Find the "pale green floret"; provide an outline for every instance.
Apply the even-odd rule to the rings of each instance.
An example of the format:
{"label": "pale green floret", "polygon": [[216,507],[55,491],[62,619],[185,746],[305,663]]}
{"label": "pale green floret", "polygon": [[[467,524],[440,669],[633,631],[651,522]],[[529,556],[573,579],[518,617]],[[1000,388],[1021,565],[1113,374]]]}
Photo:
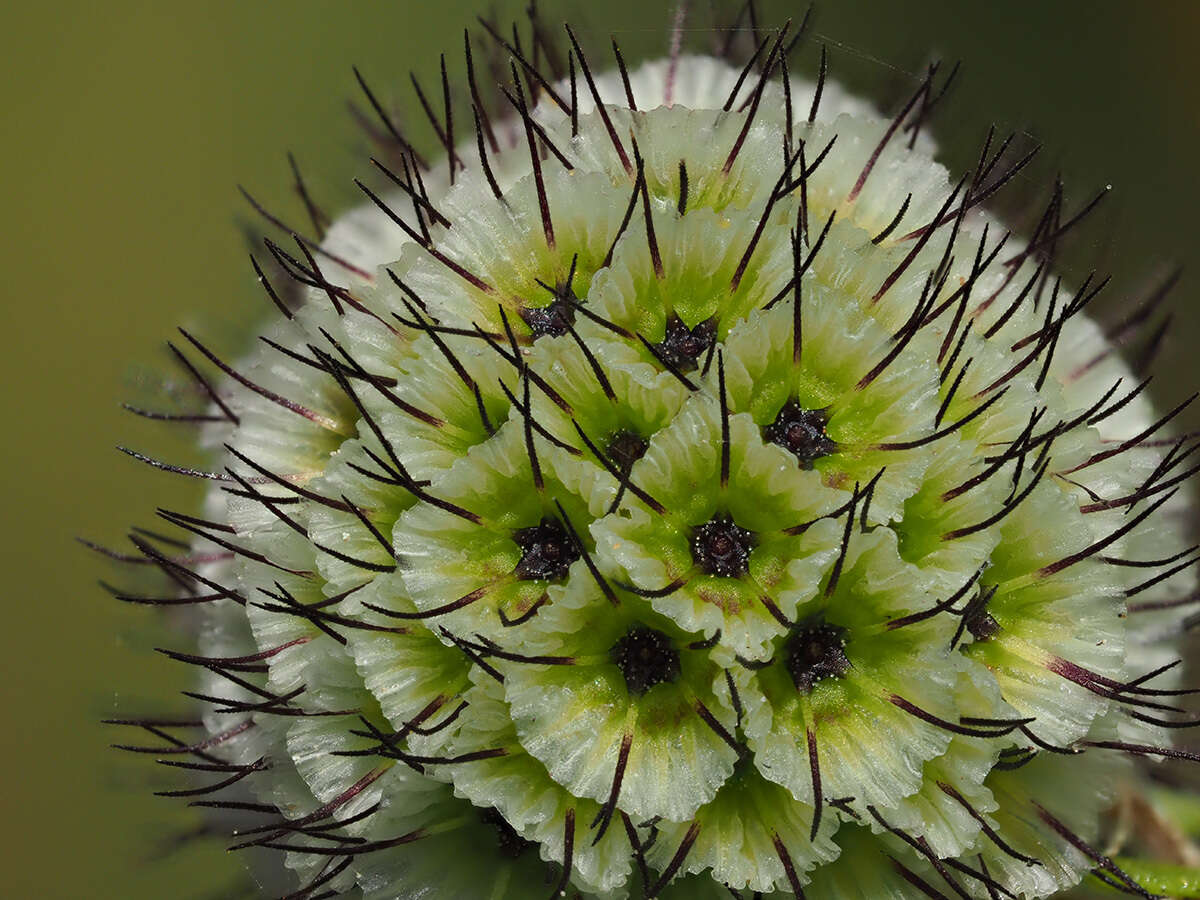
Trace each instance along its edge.
{"label": "pale green floret", "polygon": [[[565,595],[542,615],[526,652],[542,657],[573,656],[573,665],[512,663],[503,667],[505,697],[523,747],[544,764],[553,778],[577,796],[607,801],[623,743],[629,735],[628,759],[617,805],[638,824],[657,817],[685,822],[714,796],[733,771],[738,753],[726,743],[735,726],[734,714],[716,702],[712,688],[721,670],[704,651],[687,649],[694,637],[627,594],[615,608],[585,579],[574,580]],[[650,628],[663,634],[678,657],[677,673],[646,688],[624,674],[611,649],[635,628]],[[703,720],[700,704],[715,718],[726,737]]]}
{"label": "pale green floret", "polygon": [[[817,473],[801,471],[779,447],[764,443],[749,415],[741,414],[729,418],[730,444],[729,482],[721,487],[721,428],[717,402],[700,396],[690,400],[670,426],[654,436],[644,457],[635,464],[630,476],[666,513],[658,513],[637,498],[628,503],[626,515],[614,514],[591,526],[600,557],[614,564],[608,571],[615,579],[654,594],[677,582],[679,588],[650,600],[655,609],[689,631],[718,639],[718,646],[749,661],[770,658],[769,641],[787,631],[784,622],[794,620],[799,606],[811,599],[836,554],[838,526],[825,517],[844,501],[844,495],[824,485]],[[695,532],[712,521],[727,521],[752,534],[744,574],[726,575],[706,569],[694,550]],[[812,526],[795,535],[787,533],[796,526]]]}
{"label": "pale green floret", "polygon": [[[812,803],[814,790],[809,757],[811,744],[816,744],[824,789],[829,797],[853,797],[857,808],[893,806],[919,789],[923,781],[922,764],[946,752],[953,735],[944,728],[924,721],[897,705],[897,698],[945,721],[957,722],[956,685],[965,660],[949,650],[955,624],[947,617],[937,617],[896,628],[888,623],[934,605],[941,598],[921,589],[919,575],[899,561],[892,532],[883,528],[853,541],[833,594],[823,594],[801,609],[795,641],[811,641],[808,632],[819,625],[838,628],[848,666],[840,677],[821,677],[807,690],[797,686],[796,672],[804,646],[785,642],[768,667],[740,675],[747,713],[746,734],[762,774],[788,788],[799,799]],[[889,736],[885,743],[876,738],[881,731]]]}
{"label": "pale green floret", "polygon": [[[246,796],[278,808],[276,844],[302,883],[368,900],[543,900],[554,888],[590,900],[774,898],[913,900],[935,896],[1044,898],[1075,885],[1095,864],[1064,835],[1095,843],[1101,814],[1130,770],[1126,756],[1087,743],[1127,741],[1169,747],[1172,714],[1119,687],[1171,662],[1191,574],[1132,564],[1182,551],[1183,494],[1142,517],[1168,490],[1117,504],[1155,480],[1170,446],[1121,447],[1156,418],[1143,395],[1102,416],[1138,383],[1096,326],[1082,317],[1054,319],[1085,287],[1057,285],[1014,237],[981,275],[972,268],[1005,234],[979,207],[919,240],[954,188],[927,138],[890,140],[861,179],[889,125],[831,83],[815,122],[805,120],[814,86],[792,83],[796,125],[786,136],[782,87],[769,83],[736,155],[752,84],[722,113],[739,72],[714,58],[679,58],[667,97],[667,60],[632,71],[633,111],[618,76],[597,79],[625,162],[582,83],[577,127],[543,96],[532,115],[573,167],[544,154],[545,215],[520,120],[497,121],[496,199],[472,142],[458,149],[467,171],[426,175],[429,203],[453,224],[421,223],[403,193],[384,198],[428,246],[413,241],[373,205],[336,222],[324,246],[374,276],[368,280],[321,259],[329,289],[312,287],[295,317],[271,326],[266,344],[237,369],[264,391],[229,382],[220,391],[240,421],[211,425],[204,438],[232,474],[209,493],[204,516],[229,528],[196,541],[201,576],[233,593],[205,606],[198,653],[243,668],[204,667],[205,729],[217,737],[222,760],[260,767]],[[1180,673],[1168,671],[1145,687],[1176,689]],[[372,852],[333,854],[329,836]]]}

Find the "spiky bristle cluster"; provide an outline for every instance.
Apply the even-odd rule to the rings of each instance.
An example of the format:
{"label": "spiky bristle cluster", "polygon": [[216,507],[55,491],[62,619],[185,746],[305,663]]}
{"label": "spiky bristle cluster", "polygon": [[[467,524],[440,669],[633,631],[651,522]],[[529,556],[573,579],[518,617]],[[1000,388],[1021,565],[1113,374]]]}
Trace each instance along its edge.
{"label": "spiky bristle cluster", "polygon": [[512,78],[490,97],[467,42],[464,89],[453,89],[443,57],[441,112],[417,89],[446,159],[430,166],[369,89],[383,186],[360,185],[371,202],[291,249],[267,240],[275,278],[254,264],[279,314],[256,352],[232,367],[190,333],[176,353],[208,404],[204,434],[221,461],[210,473],[151,463],[213,480],[203,515],[161,512],[194,538],[186,553],[138,532],[137,551],[173,582],[171,593],[122,599],[198,609],[198,650],[170,655],[200,668],[204,727],[182,738],[157,721],[129,720],[170,743],[154,749],[213,777],[182,793],[242,820],[236,844],[277,849],[301,881],[293,897],[811,897],[815,898],[1044,897],[1074,885],[1090,868],[1127,893],[1148,894],[1097,848],[1098,817],[1134,757],[1171,757],[1171,731],[1196,723],[1180,710],[1173,641],[1190,602],[1192,551],[1180,546],[1181,482],[1193,472],[1192,443],[1164,436],[1176,413],[1152,414],[1140,379],[1114,353],[1153,307],[1106,335],[1082,313],[1107,282],[1096,274],[1071,287],[1053,271],[1056,249],[1081,216],[1056,188],[1022,240],[982,209],[1031,159],[989,133],[974,171],[951,182],[921,130],[946,89],[936,66],[889,121],[824,80],[802,84],[788,76],[799,35],[765,31],[746,62],[681,54],[640,66],[603,75],[569,30],[561,47],[535,19],[531,55],[485,25]]}

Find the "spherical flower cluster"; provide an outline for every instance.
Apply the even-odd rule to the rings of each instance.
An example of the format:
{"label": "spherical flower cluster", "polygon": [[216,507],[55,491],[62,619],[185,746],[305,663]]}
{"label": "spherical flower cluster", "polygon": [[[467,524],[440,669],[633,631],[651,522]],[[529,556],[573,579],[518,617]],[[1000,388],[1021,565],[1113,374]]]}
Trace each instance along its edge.
{"label": "spherical flower cluster", "polygon": [[[1189,456],[1084,307],[1105,287],[1098,275],[1072,285],[1054,271],[1054,249],[1073,218],[1056,192],[1030,235],[1012,235],[983,206],[1027,162],[992,138],[966,177],[949,176],[922,129],[941,87],[933,70],[891,120],[836,87],[788,77],[786,35],[771,35],[747,64],[684,54],[604,74],[568,33],[559,71],[540,70],[517,50],[503,108],[483,98],[473,59],[460,105],[429,114],[447,156],[427,162],[367,88],[379,120],[381,184],[318,241],[266,245],[294,292],[259,269],[279,312],[252,356],[230,365],[190,332],[179,350],[210,400],[204,436],[217,459],[203,515],[164,514],[195,537],[186,555],[139,537],[140,552],[177,583],[174,601],[198,609],[198,649],[174,655],[201,668],[205,734],[176,744],[216,781],[190,791],[215,809],[245,813],[236,843],[282,851],[304,897],[453,898],[1045,897],[1075,885],[1092,868],[1130,892],[1142,891],[1097,845],[1099,818],[1137,757],[1166,757],[1182,714],[1174,642],[1192,582],[1180,517]],[[456,142],[464,107],[475,127]]]}

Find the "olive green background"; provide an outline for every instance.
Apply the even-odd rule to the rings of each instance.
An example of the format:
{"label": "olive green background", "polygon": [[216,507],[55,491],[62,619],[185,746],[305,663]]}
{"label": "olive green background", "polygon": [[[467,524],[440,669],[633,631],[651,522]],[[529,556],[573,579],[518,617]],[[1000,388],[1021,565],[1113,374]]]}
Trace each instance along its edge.
{"label": "olive green background", "polygon": [[[358,64],[386,98],[407,101],[406,73],[413,67],[432,84],[437,48],[447,47],[457,68],[462,29],[482,4],[471,0],[304,2],[13,2],[0,15],[0,176],[3,405],[0,673],[0,896],[19,898],[230,898],[239,865],[212,839],[166,854],[175,838],[198,824],[170,801],[151,799],[153,766],[106,749],[119,735],[98,720],[122,712],[171,711],[168,690],[183,686],[186,675],[150,650],[173,639],[147,610],[122,608],[94,586],[107,567],[71,539],[79,535],[119,544],[130,522],[152,525],[156,505],[187,509],[199,486],[140,466],[112,449],[119,442],[187,463],[200,461],[174,427],[137,420],[117,408],[121,398],[152,402],[154,379],[168,368],[162,342],[181,321],[232,350],[267,308],[252,279],[238,224],[251,216],[233,187],[241,182],[296,222],[303,218],[290,192],[284,152],[295,150],[319,199],[335,210],[351,201],[350,178],[364,170],[364,154],[343,102],[354,93],[350,65]],[[1093,264],[1120,275],[1109,313],[1130,302],[1139,277],[1195,255],[1200,197],[1199,4],[1184,2],[825,2],[817,10],[812,40],[829,42],[832,72],[885,101],[898,99],[931,56],[965,60],[963,78],[935,127],[957,169],[969,165],[989,122],[1030,133],[1047,147],[1037,178],[1022,179],[1022,192],[1038,189],[1057,168],[1066,174],[1070,205],[1109,183],[1113,194],[1067,261],[1076,280]],[[633,57],[664,50],[668,9],[650,0],[563,4],[542,0],[551,21],[583,13],[586,32],[598,54],[612,31]],[[1177,295],[1179,311],[1156,388],[1164,403],[1179,398],[1199,379],[1200,284],[1192,274]],[[765,2],[765,21],[780,23],[785,4]],[[808,45],[801,68],[813,69],[815,44]],[[494,3],[503,18],[522,4]]]}

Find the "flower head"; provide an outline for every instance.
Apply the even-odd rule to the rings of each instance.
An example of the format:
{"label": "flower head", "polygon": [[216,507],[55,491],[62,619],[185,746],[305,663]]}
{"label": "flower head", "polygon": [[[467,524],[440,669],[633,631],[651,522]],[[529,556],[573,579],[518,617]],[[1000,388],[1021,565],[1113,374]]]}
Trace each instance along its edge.
{"label": "flower head", "polygon": [[770,38],[744,67],[718,57],[679,55],[604,74],[567,29],[568,74],[544,72],[494,33],[514,61],[502,106],[483,103],[473,58],[466,59],[475,131],[457,144],[449,82],[443,114],[429,113],[447,158],[428,165],[363,83],[383,128],[382,181],[320,241],[266,248],[297,289],[292,303],[259,272],[280,313],[255,354],[231,366],[189,333],[190,347],[226,376],[208,391],[216,422],[204,431],[218,460],[203,516],[167,513],[196,543],[183,558],[141,541],[141,552],[181,587],[177,602],[197,606],[199,650],[179,657],[200,666],[207,737],[184,749],[229,777],[199,790],[218,808],[251,811],[238,843],[281,850],[305,897],[355,890],[364,898],[585,896],[1044,897],[1073,886],[1092,867],[1132,890],[1133,881],[1095,847],[1099,815],[1135,756],[1168,756],[1181,715],[1172,641],[1191,582],[1178,519],[1190,451],[1170,439],[1108,337],[1084,316],[1103,279],[1071,285],[1054,271],[1054,246],[1072,218],[1056,192],[1031,235],[1011,234],[982,205],[1026,164],[989,136],[976,169],[958,180],[937,163],[921,127],[943,89],[934,68],[890,121],[829,83],[790,79],[786,28]]}

